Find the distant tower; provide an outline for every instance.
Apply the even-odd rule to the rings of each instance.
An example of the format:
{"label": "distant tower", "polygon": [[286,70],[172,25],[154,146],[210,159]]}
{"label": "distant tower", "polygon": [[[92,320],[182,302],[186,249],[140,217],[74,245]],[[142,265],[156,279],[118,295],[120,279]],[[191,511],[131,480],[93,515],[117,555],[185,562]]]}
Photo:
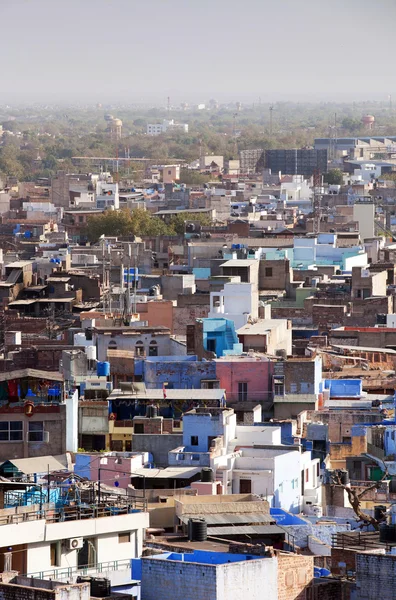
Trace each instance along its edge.
{"label": "distant tower", "polygon": [[239,112],[241,111],[241,106],[242,108],[241,102],[236,102],[236,111]]}
{"label": "distant tower", "polygon": [[362,117],[362,122],[368,130],[372,130],[374,125],[375,119],[375,117],[367,114]]}
{"label": "distant tower", "polygon": [[122,131],[122,122],[121,120],[117,118],[113,118],[113,119],[109,121],[109,129],[110,131],[111,139],[115,141],[121,139]]}
{"label": "distant tower", "polygon": [[171,108],[170,100],[170,96],[168,96],[167,99],[167,109],[168,113],[170,112]]}

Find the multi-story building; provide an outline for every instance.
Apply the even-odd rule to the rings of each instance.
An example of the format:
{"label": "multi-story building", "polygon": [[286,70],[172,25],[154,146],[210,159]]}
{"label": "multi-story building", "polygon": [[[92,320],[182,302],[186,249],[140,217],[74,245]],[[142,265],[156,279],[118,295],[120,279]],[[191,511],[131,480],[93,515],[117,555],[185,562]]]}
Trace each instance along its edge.
{"label": "multi-story building", "polygon": [[264,155],[264,164],[265,168],[269,168],[273,173],[277,172],[281,172],[286,175],[302,175],[310,178],[317,169],[321,173],[327,172],[328,157],[327,153],[327,149],[308,149],[304,148],[300,149],[295,149],[277,149],[265,150]]}

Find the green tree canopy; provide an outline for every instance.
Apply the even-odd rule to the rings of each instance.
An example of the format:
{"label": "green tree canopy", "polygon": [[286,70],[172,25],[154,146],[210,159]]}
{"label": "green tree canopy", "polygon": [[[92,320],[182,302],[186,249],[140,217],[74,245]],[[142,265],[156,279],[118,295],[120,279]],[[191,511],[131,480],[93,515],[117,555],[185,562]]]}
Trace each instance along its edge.
{"label": "green tree canopy", "polygon": [[166,225],[161,219],[142,209],[139,208],[132,211],[126,209],[113,211],[106,211],[99,215],[91,217],[88,221],[87,228],[87,232],[88,238],[92,241],[97,241],[101,235],[110,236],[119,236],[119,237],[132,235],[141,236],[156,236],[172,234],[173,230]]}
{"label": "green tree canopy", "polygon": [[324,182],[330,185],[342,185],[343,183],[343,174],[341,170],[339,169],[330,169],[324,176]]}

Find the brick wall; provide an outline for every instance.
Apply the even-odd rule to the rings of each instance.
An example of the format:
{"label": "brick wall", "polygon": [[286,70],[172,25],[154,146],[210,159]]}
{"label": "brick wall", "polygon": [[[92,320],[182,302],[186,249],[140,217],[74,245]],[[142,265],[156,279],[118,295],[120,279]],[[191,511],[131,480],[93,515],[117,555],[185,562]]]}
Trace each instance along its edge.
{"label": "brick wall", "polygon": [[356,600],[369,600],[390,599],[396,597],[396,556],[385,555],[367,554],[356,554]]}
{"label": "brick wall", "polygon": [[332,574],[337,575],[345,575],[346,571],[355,571],[356,567],[356,552],[349,549],[331,548],[331,570]]}
{"label": "brick wall", "polygon": [[305,600],[305,590],[307,585],[309,585],[313,578],[313,574],[314,564],[312,556],[290,555],[278,554],[278,600]]}
{"label": "brick wall", "polygon": [[[203,318],[207,318],[209,311],[209,304],[205,304],[203,305],[198,305],[183,307],[174,307],[173,312],[173,333],[176,335],[186,335],[186,331],[187,325],[191,325],[195,323],[196,319]],[[195,295],[191,297],[195,298]]]}

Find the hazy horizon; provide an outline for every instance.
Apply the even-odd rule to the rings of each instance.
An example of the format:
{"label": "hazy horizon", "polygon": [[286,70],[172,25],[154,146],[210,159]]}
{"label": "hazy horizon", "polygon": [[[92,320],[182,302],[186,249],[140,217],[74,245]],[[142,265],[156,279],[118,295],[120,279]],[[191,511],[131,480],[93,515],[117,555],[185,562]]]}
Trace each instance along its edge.
{"label": "hazy horizon", "polygon": [[173,105],[182,102],[205,102],[211,97],[223,102],[238,100],[242,102],[305,101],[339,101],[386,100],[391,93],[396,101],[396,88],[392,52],[383,50],[391,43],[396,17],[396,1],[380,0],[370,4],[365,0],[330,0],[248,0],[242,3],[231,0],[204,0],[194,4],[186,0],[145,0],[0,0],[3,51],[1,104],[12,103],[149,103],[165,104],[168,95]]}

